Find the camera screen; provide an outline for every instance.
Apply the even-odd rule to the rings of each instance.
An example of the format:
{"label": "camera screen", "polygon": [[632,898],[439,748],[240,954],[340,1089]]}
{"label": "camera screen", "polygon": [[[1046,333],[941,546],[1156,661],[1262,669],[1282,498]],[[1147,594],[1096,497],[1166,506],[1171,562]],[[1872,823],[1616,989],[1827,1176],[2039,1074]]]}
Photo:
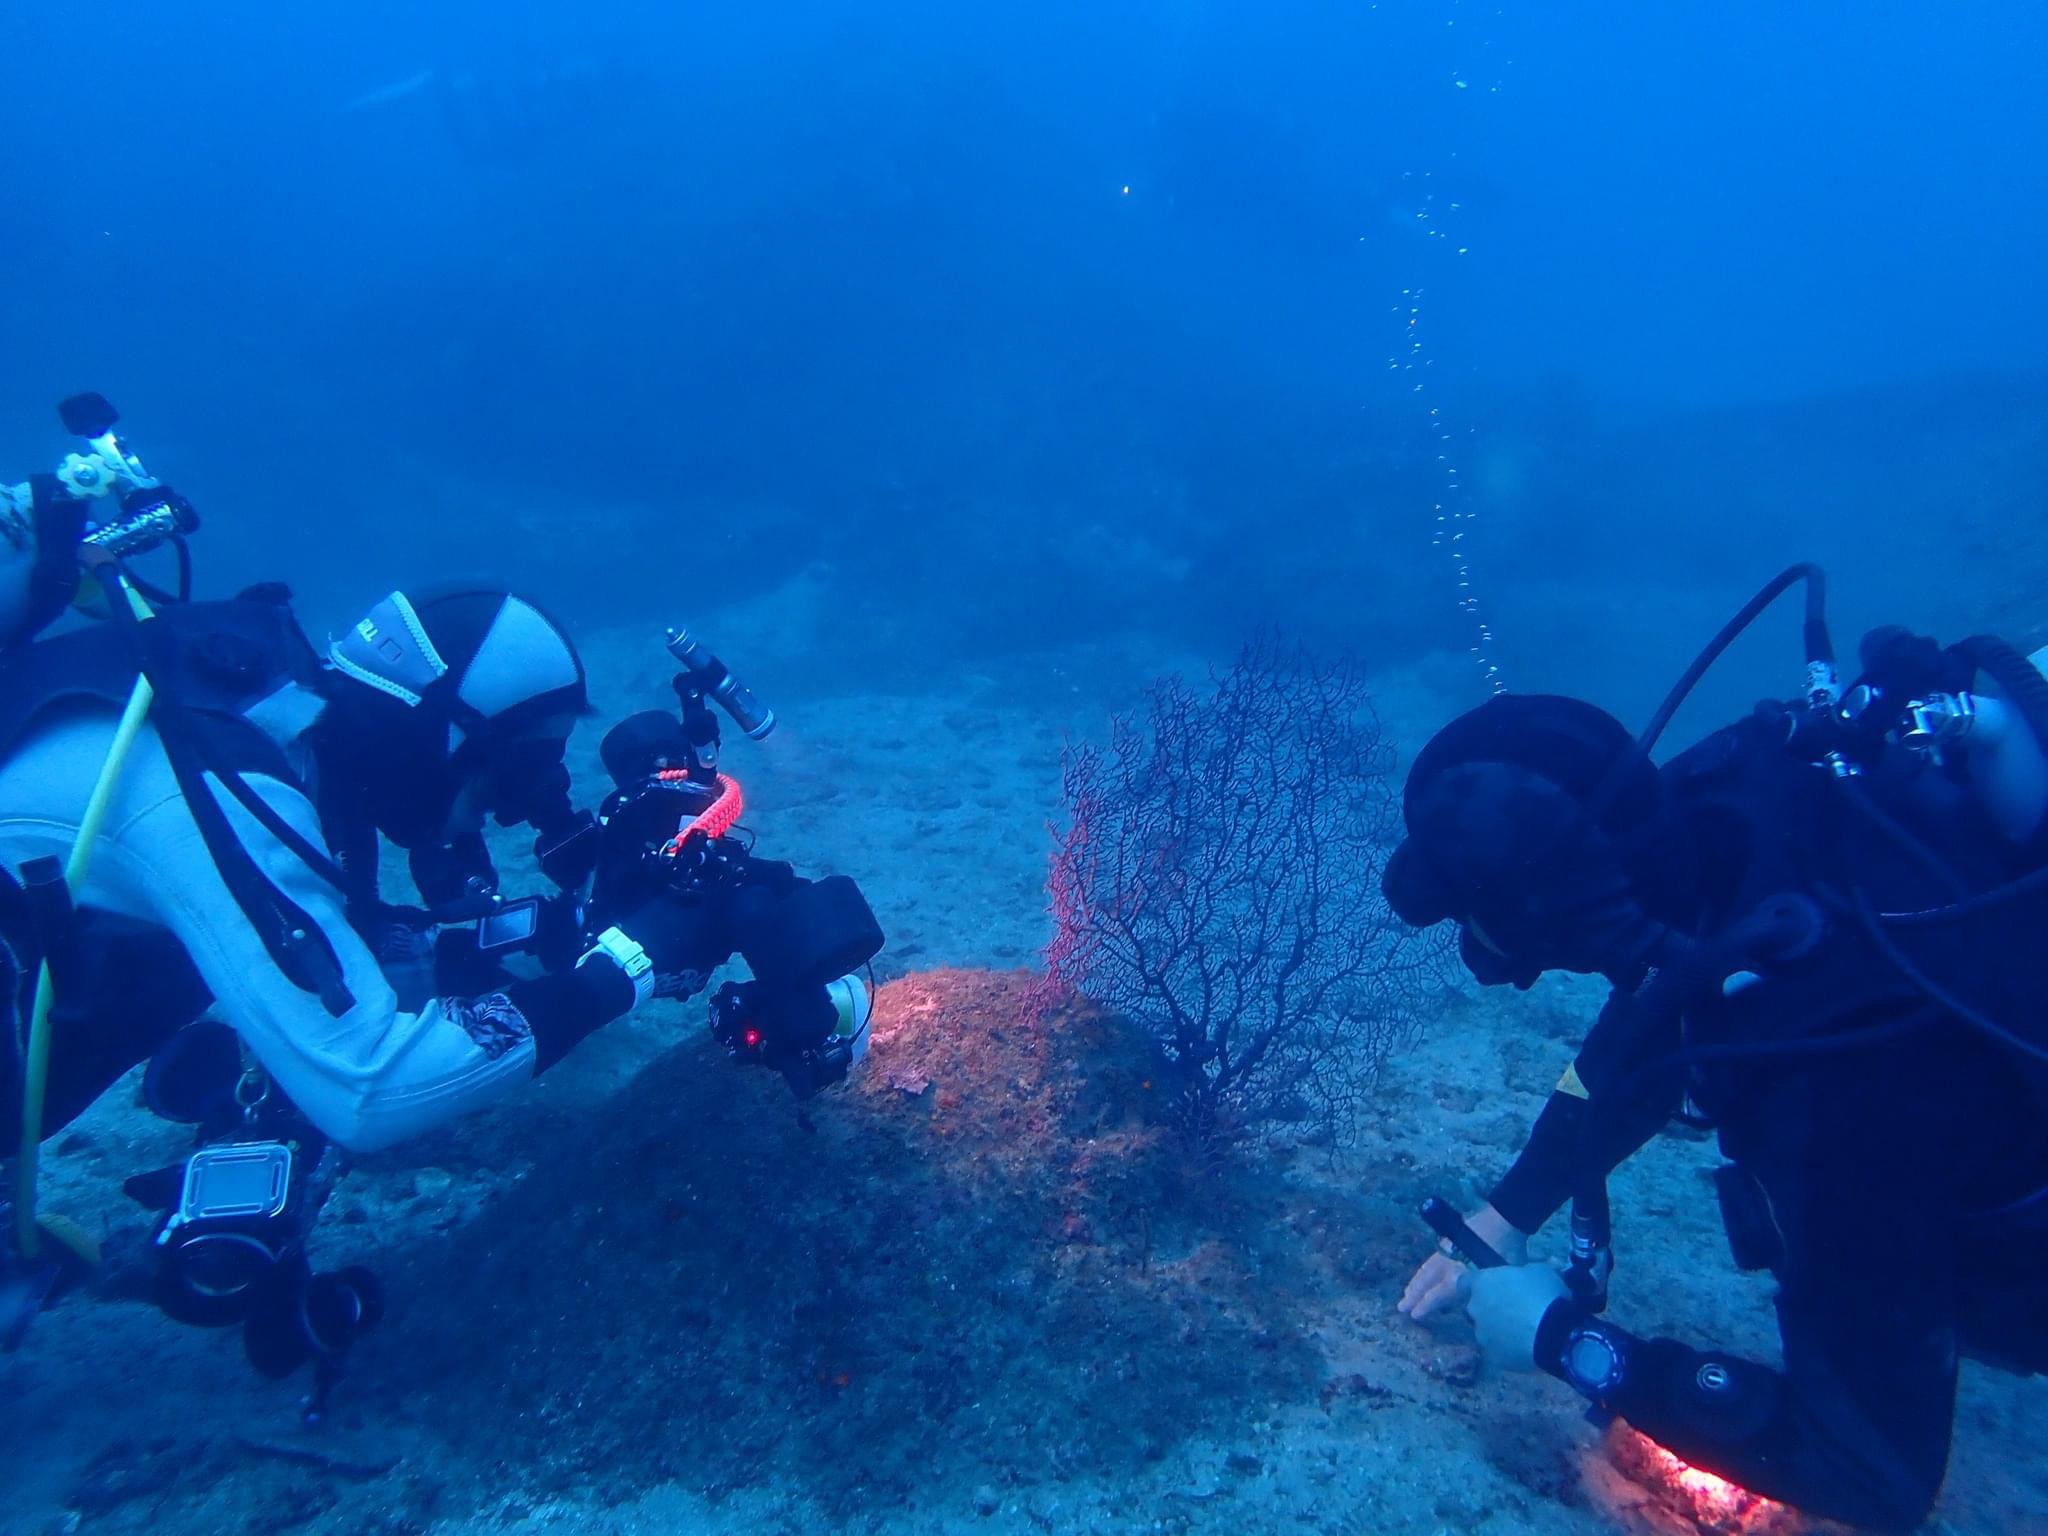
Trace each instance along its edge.
{"label": "camera screen", "polygon": [[509,905],[493,912],[479,921],[476,938],[480,949],[489,950],[526,942],[532,938],[537,928],[539,907],[537,902],[528,901]]}

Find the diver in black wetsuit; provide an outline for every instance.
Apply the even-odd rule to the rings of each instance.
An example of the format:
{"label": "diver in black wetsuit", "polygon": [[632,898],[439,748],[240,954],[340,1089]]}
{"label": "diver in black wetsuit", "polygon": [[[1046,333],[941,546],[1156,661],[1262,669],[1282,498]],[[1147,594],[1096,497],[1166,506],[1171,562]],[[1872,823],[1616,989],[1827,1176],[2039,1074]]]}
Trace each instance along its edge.
{"label": "diver in black wetsuit", "polygon": [[[1835,687],[1814,597],[1808,698],[1760,710],[1657,768],[1646,752],[1679,699],[1738,626],[1710,649],[1639,746],[1613,718],[1575,699],[1503,696],[1452,723],[1417,757],[1405,792],[1408,836],[1385,875],[1388,901],[1410,923],[1458,922],[1464,961],[1481,983],[1529,986],[1546,968],[1604,975],[1615,990],[1510,1171],[1468,1220],[1480,1269],[1457,1266],[1450,1244],[1418,1272],[1399,1305],[1418,1319],[1462,1298],[1488,1354],[1555,1374],[1689,1463],[1812,1513],[1883,1529],[1911,1529],[1933,1506],[1947,1462],[1960,1357],[2026,1372],[2048,1370],[2048,1036],[2038,1002],[2039,949],[2048,927],[2048,681],[2012,650],[1984,640],[1949,648],[1893,630],[1865,640],[1862,681],[1845,695]],[[1682,1110],[1713,1123],[1728,1161],[1716,1178],[1735,1262],[1777,1276],[1782,1370],[1668,1339],[1644,1339],[1602,1318],[1610,1261],[1605,1176]],[[1568,1269],[1523,1263],[1526,1239],[1569,1200],[1574,1205]]]}

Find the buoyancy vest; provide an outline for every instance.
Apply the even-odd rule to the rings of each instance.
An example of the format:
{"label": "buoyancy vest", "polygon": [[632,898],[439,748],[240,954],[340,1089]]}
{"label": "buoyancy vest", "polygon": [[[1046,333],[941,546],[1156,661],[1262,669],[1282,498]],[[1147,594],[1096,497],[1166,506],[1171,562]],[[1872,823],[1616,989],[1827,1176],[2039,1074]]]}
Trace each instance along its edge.
{"label": "buoyancy vest", "polygon": [[[168,605],[151,621],[161,682],[177,691],[187,710],[204,725],[209,752],[236,768],[300,785],[280,747],[245,718],[247,710],[292,682],[312,688],[318,682],[319,661],[279,591],[260,588],[233,600]],[[96,623],[0,651],[0,760],[11,754],[47,713],[67,704],[102,704],[118,712],[125,702],[139,671],[131,643],[112,624]]]}

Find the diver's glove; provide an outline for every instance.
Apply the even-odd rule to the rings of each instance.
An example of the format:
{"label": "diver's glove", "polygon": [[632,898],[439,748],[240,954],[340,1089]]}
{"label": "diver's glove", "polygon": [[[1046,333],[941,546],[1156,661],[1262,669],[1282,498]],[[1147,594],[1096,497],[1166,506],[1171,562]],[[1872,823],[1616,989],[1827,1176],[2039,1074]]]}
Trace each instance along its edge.
{"label": "diver's glove", "polygon": [[1570,1291],[1561,1273],[1549,1264],[1532,1263],[1466,1271],[1458,1285],[1474,1325],[1478,1345],[1489,1360],[1506,1369],[1521,1371],[1539,1369],[1537,1347],[1547,1314],[1560,1302],[1572,1307]]}
{"label": "diver's glove", "polygon": [[[1397,1310],[1419,1322],[1462,1301],[1461,1282],[1467,1268],[1447,1241],[1416,1270],[1397,1302]],[[1466,1214],[1465,1220],[1476,1236],[1516,1266],[1526,1261],[1529,1238],[1489,1202]]]}
{"label": "diver's glove", "polygon": [[533,1039],[536,1072],[545,1070],[591,1033],[657,996],[683,996],[703,988],[709,973],[727,957],[710,946],[710,924],[700,905],[664,893],[591,934],[579,959],[570,968],[511,983],[500,993],[474,1000],[463,1009],[465,1026],[478,1041],[515,1038],[522,1031]]}
{"label": "diver's glove", "polygon": [[[478,921],[444,925],[431,933],[436,995],[466,997],[501,989],[518,971],[506,967],[514,955],[528,955],[545,973],[557,975],[573,970],[589,948],[582,901],[574,893],[564,892],[552,896],[505,903],[485,912]],[[398,913],[416,913],[432,922],[431,916],[416,908],[399,908]]]}

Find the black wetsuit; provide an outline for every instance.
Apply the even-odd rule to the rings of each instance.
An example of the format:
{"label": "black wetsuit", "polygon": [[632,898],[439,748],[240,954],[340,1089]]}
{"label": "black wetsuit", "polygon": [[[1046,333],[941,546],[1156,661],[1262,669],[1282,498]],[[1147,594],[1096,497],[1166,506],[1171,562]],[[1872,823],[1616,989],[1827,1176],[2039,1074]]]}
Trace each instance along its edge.
{"label": "black wetsuit", "polygon": [[[2048,1114],[2043,1069],[1933,1003],[1887,956],[1856,911],[1919,912],[2010,879],[2039,860],[2002,842],[1945,775],[1901,760],[1847,786],[1785,751],[1783,731],[1758,719],[1719,733],[1665,769],[1711,866],[1694,932],[1711,933],[1777,891],[1817,896],[1829,922],[1822,942],[1801,961],[1653,1024],[1616,997],[1492,1201],[1515,1227],[1533,1232],[1595,1175],[1611,1169],[1647,1140],[1688,1097],[1714,1121],[1731,1168],[1723,1171],[1724,1208],[1746,1265],[1778,1277],[1783,1370],[1592,1321],[1623,1362],[1616,1380],[1588,1395],[1690,1463],[1813,1513],[1880,1528],[1908,1529],[1926,1517],[1946,1471],[1958,1360],[1963,1354],[2024,1370],[2048,1369]],[[2034,990],[2048,936],[2048,903],[2028,897],[1952,922],[1883,928],[1912,962],[1984,1012],[2047,1039]],[[1560,1302],[1538,1338],[1537,1361],[1569,1381],[1560,1356],[1585,1314]]]}

